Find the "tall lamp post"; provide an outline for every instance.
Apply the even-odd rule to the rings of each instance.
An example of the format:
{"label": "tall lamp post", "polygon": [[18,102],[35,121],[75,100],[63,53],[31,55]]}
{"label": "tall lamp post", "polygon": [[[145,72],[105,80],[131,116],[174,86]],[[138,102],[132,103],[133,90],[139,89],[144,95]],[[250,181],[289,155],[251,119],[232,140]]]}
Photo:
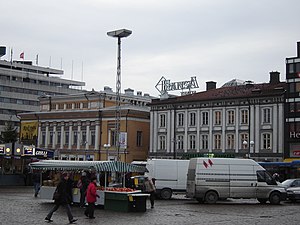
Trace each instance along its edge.
{"label": "tall lamp post", "polygon": [[108,149],[110,148],[110,144],[104,144],[104,147],[106,151],[107,161],[109,160],[108,153]]}
{"label": "tall lamp post", "polygon": [[118,30],[107,32],[107,35],[111,37],[116,38],[118,39],[118,43],[117,62],[117,68],[116,87],[116,104],[115,123],[115,138],[117,154],[117,160],[119,160],[120,142],[119,144],[120,126],[120,119],[121,115],[120,108],[120,100],[121,80],[121,38],[123,38],[127,37],[131,35],[132,31],[125,29],[121,29],[119,30]]}

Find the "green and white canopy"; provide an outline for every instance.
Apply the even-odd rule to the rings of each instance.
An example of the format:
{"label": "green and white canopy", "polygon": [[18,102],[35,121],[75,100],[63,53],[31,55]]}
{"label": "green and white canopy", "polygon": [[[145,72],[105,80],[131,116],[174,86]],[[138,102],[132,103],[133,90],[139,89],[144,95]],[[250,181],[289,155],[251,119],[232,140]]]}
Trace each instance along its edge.
{"label": "green and white canopy", "polygon": [[73,171],[89,169],[95,170],[97,172],[118,172],[122,173],[135,172],[143,173],[147,170],[145,167],[141,166],[133,165],[128,163],[117,161],[77,161],[57,160],[42,160],[42,161],[30,163],[30,167],[33,169],[40,170],[54,170]]}

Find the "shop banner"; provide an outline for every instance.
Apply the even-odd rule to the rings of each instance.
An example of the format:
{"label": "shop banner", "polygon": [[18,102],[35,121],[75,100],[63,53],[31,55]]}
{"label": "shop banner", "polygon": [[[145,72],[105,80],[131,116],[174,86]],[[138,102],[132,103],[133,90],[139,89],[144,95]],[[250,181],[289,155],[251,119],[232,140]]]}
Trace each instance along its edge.
{"label": "shop banner", "polygon": [[35,150],[34,146],[25,146],[24,144],[23,149],[23,155],[31,156],[35,155]]}
{"label": "shop banner", "polygon": [[35,142],[37,138],[38,132],[38,122],[36,121],[32,122],[21,122],[21,129],[20,133],[21,141],[34,141],[31,143],[35,143]]}
{"label": "shop banner", "polygon": [[120,148],[126,149],[127,147],[127,132],[120,132],[119,140]]}
{"label": "shop banner", "polygon": [[4,155],[5,153],[5,146],[6,145],[2,144],[0,146],[0,155]]}

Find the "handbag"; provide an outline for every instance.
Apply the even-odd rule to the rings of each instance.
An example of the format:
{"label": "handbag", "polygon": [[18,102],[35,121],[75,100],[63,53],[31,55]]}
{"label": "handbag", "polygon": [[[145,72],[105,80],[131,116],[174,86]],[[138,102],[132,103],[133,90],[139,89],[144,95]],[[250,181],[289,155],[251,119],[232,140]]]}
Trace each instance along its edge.
{"label": "handbag", "polygon": [[58,190],[58,188],[56,188],[54,193],[53,194],[53,198],[51,199],[55,200],[59,200],[60,198],[60,194]]}

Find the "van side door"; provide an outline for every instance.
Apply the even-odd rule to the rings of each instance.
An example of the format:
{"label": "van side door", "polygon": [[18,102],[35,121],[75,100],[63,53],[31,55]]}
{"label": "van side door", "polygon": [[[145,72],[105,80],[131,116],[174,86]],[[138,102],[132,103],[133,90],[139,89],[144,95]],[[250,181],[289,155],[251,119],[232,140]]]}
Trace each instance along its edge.
{"label": "van side door", "polygon": [[240,164],[236,165],[230,165],[230,196],[233,198],[256,198],[256,188],[257,182],[256,174],[254,171],[254,166],[252,165],[245,165]]}

